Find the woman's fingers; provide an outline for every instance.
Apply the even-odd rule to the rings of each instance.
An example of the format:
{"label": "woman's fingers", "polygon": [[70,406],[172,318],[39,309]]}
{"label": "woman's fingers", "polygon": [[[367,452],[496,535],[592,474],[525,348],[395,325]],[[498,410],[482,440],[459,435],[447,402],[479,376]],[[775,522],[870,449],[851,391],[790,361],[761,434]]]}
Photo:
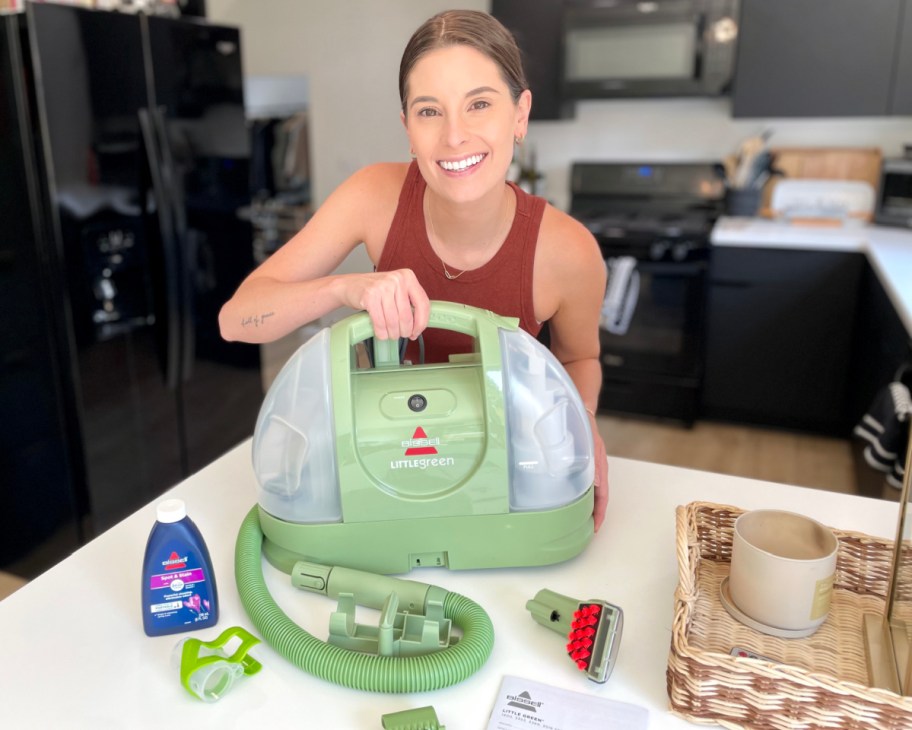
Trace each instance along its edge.
{"label": "woman's fingers", "polygon": [[605,445],[599,433],[595,431],[593,435],[595,464],[594,505],[593,513],[594,523],[594,530],[598,531],[604,520],[609,498],[608,467]]}
{"label": "woman's fingers", "polygon": [[429,313],[429,299],[412,271],[408,269],[402,269],[397,271],[368,274],[358,280],[361,290],[357,300],[359,307],[367,312],[371,319],[375,336],[379,339],[397,339],[401,337],[416,338],[427,325]]}

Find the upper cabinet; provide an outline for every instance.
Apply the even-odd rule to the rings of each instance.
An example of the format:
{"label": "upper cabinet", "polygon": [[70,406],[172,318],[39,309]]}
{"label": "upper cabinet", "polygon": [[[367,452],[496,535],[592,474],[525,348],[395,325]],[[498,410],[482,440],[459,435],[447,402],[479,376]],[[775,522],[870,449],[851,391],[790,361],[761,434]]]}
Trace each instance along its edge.
{"label": "upper cabinet", "polygon": [[905,0],[901,25],[899,29],[899,40],[896,57],[896,70],[891,107],[891,113],[899,115],[912,115],[912,0]]}
{"label": "upper cabinet", "polygon": [[912,0],[661,0],[657,3],[626,0],[491,0],[491,12],[516,36],[533,96],[532,120],[553,120],[572,117],[578,99],[705,97],[730,95],[734,117],[840,117],[912,115]]}
{"label": "upper cabinet", "polygon": [[807,117],[882,116],[892,114],[912,114],[912,0],[742,0],[740,29],[732,104],[734,117]]}
{"label": "upper cabinet", "polygon": [[532,93],[531,120],[553,120],[573,116],[572,103],[563,102],[560,95],[561,51],[562,46],[561,33],[563,22],[563,0],[537,0],[533,4],[526,0],[492,0],[491,13],[512,32],[520,48],[525,71]]}

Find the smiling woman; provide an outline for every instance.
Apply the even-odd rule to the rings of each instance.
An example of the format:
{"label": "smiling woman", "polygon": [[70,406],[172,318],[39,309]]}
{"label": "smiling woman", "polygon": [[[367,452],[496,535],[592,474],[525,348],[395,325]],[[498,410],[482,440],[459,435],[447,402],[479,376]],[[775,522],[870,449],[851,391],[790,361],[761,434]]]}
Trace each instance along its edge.
{"label": "smiling woman", "polygon": [[[401,117],[413,157],[411,164],[378,163],[356,172],[330,195],[305,227],[247,278],[220,312],[220,328],[225,339],[260,343],[275,340],[341,306],[367,311],[377,339],[422,338],[425,362],[446,362],[450,355],[471,351],[472,343],[466,335],[427,327],[430,300],[445,300],[474,306],[519,319],[521,327],[536,336],[547,321],[551,350],[570,375],[593,419],[601,383],[598,324],[607,275],[596,241],[582,225],[537,197],[529,195],[505,180],[516,147],[526,135],[532,100],[514,38],[487,12],[447,11],[430,18],[412,36],[401,59],[399,81]],[[607,502],[607,466],[603,444],[592,420],[597,452],[595,526],[600,526]],[[347,255],[362,242],[375,267],[372,273],[334,274]],[[405,357],[415,362],[420,356],[412,341]]]}

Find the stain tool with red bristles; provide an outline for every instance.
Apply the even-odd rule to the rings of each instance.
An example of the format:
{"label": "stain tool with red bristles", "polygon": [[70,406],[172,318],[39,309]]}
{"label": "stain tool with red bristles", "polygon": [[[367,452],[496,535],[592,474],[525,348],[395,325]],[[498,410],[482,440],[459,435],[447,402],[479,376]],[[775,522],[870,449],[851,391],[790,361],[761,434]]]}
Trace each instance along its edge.
{"label": "stain tool with red bristles", "polygon": [[567,653],[580,670],[585,672],[590,680],[604,684],[613,668],[620,643],[623,625],[623,611],[617,606],[601,600],[580,601],[546,589],[541,589],[534,598],[526,602],[526,608],[537,623],[565,636]]}

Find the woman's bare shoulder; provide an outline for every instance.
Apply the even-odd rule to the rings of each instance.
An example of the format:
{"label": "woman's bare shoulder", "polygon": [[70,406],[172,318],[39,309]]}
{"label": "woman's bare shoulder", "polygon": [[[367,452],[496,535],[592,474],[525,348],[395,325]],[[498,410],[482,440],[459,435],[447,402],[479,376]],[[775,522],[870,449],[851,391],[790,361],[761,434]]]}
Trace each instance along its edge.
{"label": "woman's bare shoulder", "polygon": [[386,201],[390,198],[397,200],[409,167],[408,163],[375,163],[359,169],[340,186],[351,194],[364,197],[367,201]]}
{"label": "woman's bare shoulder", "polygon": [[569,302],[588,300],[594,301],[604,293],[606,271],[599,247],[594,237],[579,221],[547,204],[542,219],[536,249],[533,282],[536,317],[541,321],[552,318]]}
{"label": "woman's bare shoulder", "polygon": [[601,254],[595,238],[583,224],[569,215],[548,204],[543,213],[538,242],[539,254],[547,258],[548,262],[564,270],[590,266],[595,262],[601,262]]}

